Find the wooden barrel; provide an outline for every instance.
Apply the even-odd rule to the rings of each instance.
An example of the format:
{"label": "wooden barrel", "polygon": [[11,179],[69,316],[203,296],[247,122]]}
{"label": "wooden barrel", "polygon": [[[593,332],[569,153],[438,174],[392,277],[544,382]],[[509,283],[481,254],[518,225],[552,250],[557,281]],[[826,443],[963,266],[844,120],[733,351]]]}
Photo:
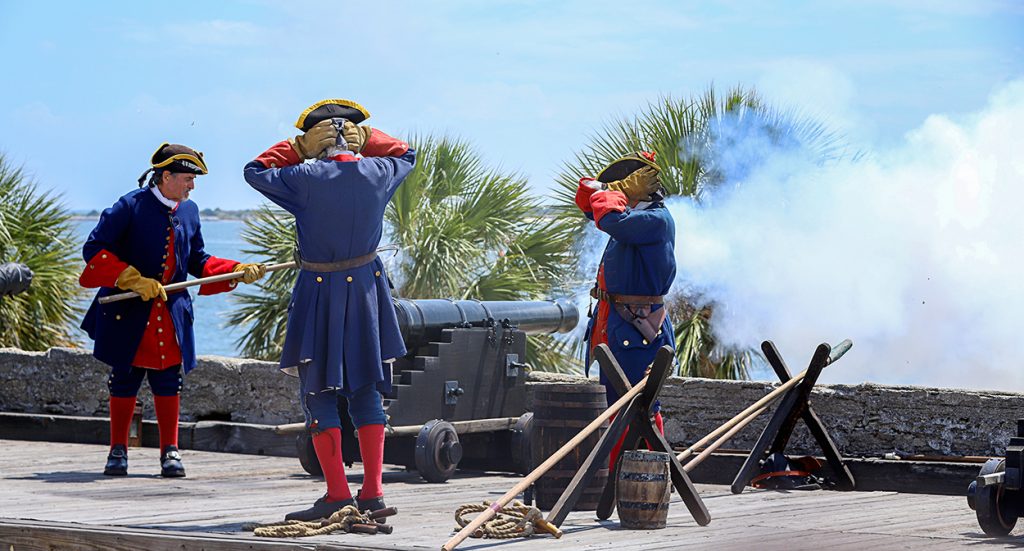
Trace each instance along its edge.
{"label": "wooden barrel", "polygon": [[[532,455],[534,468],[538,466],[594,420],[607,408],[606,390],[602,385],[574,384],[546,384],[536,385],[533,395]],[[594,432],[546,473],[535,482],[536,506],[542,510],[551,510],[579,468],[596,445],[607,426],[607,421],[603,427]],[[608,477],[608,459],[604,456],[592,481],[586,488],[573,509],[579,511],[592,511],[597,509],[601,494]]]}
{"label": "wooden barrel", "polygon": [[669,453],[637,450],[631,450],[623,453],[616,483],[617,509],[621,527],[631,529],[658,529],[666,527],[666,523],[670,497],[671,480]]}

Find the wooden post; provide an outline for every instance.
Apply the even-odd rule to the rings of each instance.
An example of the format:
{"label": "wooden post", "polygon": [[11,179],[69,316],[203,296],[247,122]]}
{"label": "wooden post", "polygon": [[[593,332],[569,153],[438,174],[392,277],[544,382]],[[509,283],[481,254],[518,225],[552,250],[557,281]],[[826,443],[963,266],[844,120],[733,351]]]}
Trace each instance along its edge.
{"label": "wooden post", "polygon": [[480,527],[520,493],[556,464],[593,432],[599,428],[614,414],[643,390],[648,380],[646,376],[635,387],[625,394],[574,437],[512,488],[492,504],[489,508],[482,512],[471,522],[464,527],[454,536],[442,546],[442,551],[451,551]]}

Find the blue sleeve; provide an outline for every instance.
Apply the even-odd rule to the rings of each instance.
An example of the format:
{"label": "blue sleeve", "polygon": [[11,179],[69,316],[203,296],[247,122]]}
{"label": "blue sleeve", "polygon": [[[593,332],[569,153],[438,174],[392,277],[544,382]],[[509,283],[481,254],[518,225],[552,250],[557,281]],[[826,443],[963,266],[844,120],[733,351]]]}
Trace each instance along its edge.
{"label": "blue sleeve", "polygon": [[624,212],[609,212],[602,217],[598,225],[599,229],[607,233],[613,238],[621,242],[636,245],[652,244],[662,242],[667,240],[672,229],[669,219],[659,211],[628,209]]}
{"label": "blue sleeve", "polygon": [[244,177],[247,183],[277,205],[292,214],[296,214],[305,209],[309,199],[309,181],[308,174],[310,165],[301,164],[280,168],[265,168],[259,161],[253,161],[244,166]]}
{"label": "blue sleeve", "polygon": [[403,181],[415,167],[416,159],[416,151],[410,148],[406,153],[399,157],[370,157],[362,159],[360,163],[372,163],[383,175],[383,180],[385,183],[385,193],[386,201],[389,201]]}
{"label": "blue sleeve", "polygon": [[100,251],[105,249],[117,255],[121,254],[116,244],[121,242],[131,223],[132,215],[132,210],[126,199],[122,198],[112,206],[104,210],[99,221],[88,237],[83,247],[83,257],[87,263]]}
{"label": "blue sleeve", "polygon": [[198,212],[196,230],[192,236],[190,242],[190,250],[187,269],[188,273],[197,278],[203,277],[204,266],[211,255],[205,252],[205,243],[201,231],[201,224],[198,219]]}

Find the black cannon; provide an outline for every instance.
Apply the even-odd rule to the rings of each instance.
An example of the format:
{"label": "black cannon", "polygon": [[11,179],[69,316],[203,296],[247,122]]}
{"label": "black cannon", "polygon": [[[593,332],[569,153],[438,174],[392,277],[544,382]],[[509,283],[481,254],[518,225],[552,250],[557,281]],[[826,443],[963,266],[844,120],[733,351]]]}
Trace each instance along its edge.
{"label": "black cannon", "polygon": [[[428,299],[423,300],[395,299],[394,305],[408,354],[392,362],[393,391],[383,398],[389,421],[384,461],[418,470],[427,481],[442,482],[450,477],[458,465],[516,472],[529,464],[528,449],[521,441],[530,416],[525,416],[526,400],[525,374],[526,334],[566,333],[578,325],[579,311],[572,303],[557,301],[488,301]],[[339,398],[343,435],[343,456],[348,464],[359,460],[358,442],[343,398]],[[304,430],[297,438],[299,457],[304,469],[315,476],[322,473],[308,434]]]}
{"label": "black cannon", "polygon": [[10,296],[24,292],[28,290],[31,284],[34,275],[31,269],[27,265],[11,262],[0,264],[0,296]]}
{"label": "black cannon", "polygon": [[975,510],[980,527],[987,535],[999,537],[1006,536],[1012,531],[1018,518],[1024,516],[1024,448],[1024,419],[1017,419],[1017,436],[1010,439],[1005,458],[991,458],[984,464],[977,478],[968,487],[967,498],[970,508]]}

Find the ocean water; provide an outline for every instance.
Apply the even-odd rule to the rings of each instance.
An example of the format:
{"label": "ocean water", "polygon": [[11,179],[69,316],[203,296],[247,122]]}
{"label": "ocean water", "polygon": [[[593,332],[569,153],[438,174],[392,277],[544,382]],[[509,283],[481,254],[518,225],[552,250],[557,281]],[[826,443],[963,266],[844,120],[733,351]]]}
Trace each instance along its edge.
{"label": "ocean water", "polygon": [[[235,305],[233,298],[234,291],[210,296],[197,296],[198,288],[193,288],[191,292],[194,300],[196,345],[197,354],[211,354],[229,356],[238,356],[238,349],[235,343],[244,334],[246,328],[228,325],[227,317]],[[242,261],[252,260],[250,256],[242,254],[241,250],[247,246],[240,237],[245,223],[235,220],[202,220],[202,228],[206,251],[212,255]],[[74,220],[73,227],[79,246],[83,243],[96,224],[96,220]],[[92,349],[92,342],[84,332],[79,330],[78,335],[81,346]],[[95,294],[91,292],[83,302],[83,307],[87,307]],[[236,290],[244,287],[240,285]]]}

